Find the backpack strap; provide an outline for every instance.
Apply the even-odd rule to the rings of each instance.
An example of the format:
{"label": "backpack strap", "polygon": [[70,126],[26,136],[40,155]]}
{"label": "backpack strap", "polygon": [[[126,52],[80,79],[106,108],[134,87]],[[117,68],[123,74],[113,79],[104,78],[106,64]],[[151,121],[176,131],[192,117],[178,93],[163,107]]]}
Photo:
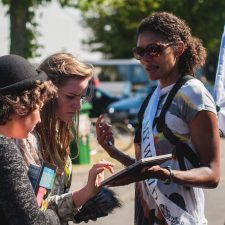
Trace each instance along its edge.
{"label": "backpack strap", "polygon": [[[189,80],[194,78],[195,77],[189,75],[185,75],[185,76],[180,77],[174,86],[169,93],[158,118],[155,118],[154,122],[153,123],[153,127],[155,124],[158,131],[158,132],[162,132],[169,142],[175,145],[175,152],[174,152],[178,160],[181,170],[186,170],[186,167],[184,161],[184,157],[189,160],[189,161],[195,168],[200,166],[200,161],[198,157],[194,151],[185,143],[184,143],[176,136],[173,133],[167,126],[165,123],[165,115],[171,104],[176,94],[183,84],[184,84]],[[141,133],[143,117],[152,93],[150,93],[145,99],[139,111],[138,116],[139,125],[138,126],[135,133],[135,137],[134,142],[136,143],[140,143],[141,141]]]}
{"label": "backpack strap", "polygon": [[184,162],[184,158],[186,158],[195,168],[200,166],[200,161],[198,157],[194,151],[189,147],[189,145],[183,142],[176,136],[173,133],[168,127],[165,122],[165,115],[169,108],[176,94],[183,84],[184,84],[189,80],[194,78],[190,75],[186,75],[179,78],[179,79],[169,93],[165,103],[158,118],[157,117],[156,124],[158,132],[163,132],[164,135],[170,142],[171,143],[176,146],[175,149],[175,154],[178,159],[181,170],[186,170],[186,167]]}
{"label": "backpack strap", "polygon": [[162,127],[164,126],[165,122],[165,115],[169,108],[176,94],[183,84],[184,84],[189,80],[193,79],[195,77],[188,75],[184,75],[186,76],[181,76],[170,91],[167,98],[165,103],[164,104],[160,114],[158,118],[157,125],[157,129],[160,129],[157,131],[162,131]]}

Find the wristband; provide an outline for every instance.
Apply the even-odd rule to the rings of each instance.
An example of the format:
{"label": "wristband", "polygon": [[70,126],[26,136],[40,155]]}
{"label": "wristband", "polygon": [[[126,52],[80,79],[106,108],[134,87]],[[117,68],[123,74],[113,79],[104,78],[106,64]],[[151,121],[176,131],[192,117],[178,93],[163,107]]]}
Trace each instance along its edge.
{"label": "wristband", "polygon": [[164,180],[163,181],[164,184],[169,184],[173,181],[173,177],[174,175],[172,170],[170,166],[166,166],[168,167],[163,167],[169,171],[169,177]]}

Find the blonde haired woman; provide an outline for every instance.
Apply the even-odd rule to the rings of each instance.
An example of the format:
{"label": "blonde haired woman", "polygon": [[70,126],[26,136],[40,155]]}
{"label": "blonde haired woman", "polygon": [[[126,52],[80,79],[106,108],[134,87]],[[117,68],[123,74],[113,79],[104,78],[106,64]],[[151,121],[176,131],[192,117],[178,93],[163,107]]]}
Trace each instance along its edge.
{"label": "blonde haired woman", "polygon": [[[64,193],[68,192],[71,184],[72,166],[70,156],[70,145],[72,138],[77,137],[80,103],[82,99],[86,97],[86,93],[90,79],[91,81],[93,66],[81,62],[71,54],[67,53],[57,53],[50,56],[40,64],[39,69],[44,71],[48,76],[49,78],[58,89],[58,98],[48,102],[43,108],[41,114],[42,122],[38,125],[33,133],[25,140],[17,142],[20,148],[28,168],[32,166],[40,166],[42,161],[46,161],[57,166],[57,174],[51,194],[54,195],[49,203],[52,208],[52,199],[58,198],[61,202],[57,207],[61,207],[61,223],[66,225],[68,221],[73,221],[75,215],[80,207],[91,198],[99,191],[99,182],[95,179],[96,175],[106,167],[112,172],[112,163],[106,162],[101,162],[94,167],[98,169],[97,170],[89,172],[89,178],[86,186],[80,190],[72,193],[63,195]],[[74,130],[75,134],[71,134],[71,130]],[[74,125],[74,129],[70,129]]]}
{"label": "blonde haired woman", "polygon": [[[57,53],[50,56],[41,63],[38,68],[46,72],[49,78],[58,88],[58,97],[57,101],[53,101],[44,107],[41,114],[42,119],[42,123],[38,125],[37,130],[40,136],[42,143],[41,149],[43,158],[46,161],[54,163],[57,167],[58,174],[64,174],[63,177],[58,176],[57,182],[62,182],[54,187],[57,188],[56,193],[61,194],[67,191],[71,179],[71,162],[69,158],[70,150],[70,144],[73,138],[77,139],[78,135],[79,115],[80,104],[82,100],[86,98],[86,93],[88,84],[92,77],[93,68],[92,66],[81,62],[71,54],[67,53]],[[71,133],[71,126],[74,126],[74,134]]]}

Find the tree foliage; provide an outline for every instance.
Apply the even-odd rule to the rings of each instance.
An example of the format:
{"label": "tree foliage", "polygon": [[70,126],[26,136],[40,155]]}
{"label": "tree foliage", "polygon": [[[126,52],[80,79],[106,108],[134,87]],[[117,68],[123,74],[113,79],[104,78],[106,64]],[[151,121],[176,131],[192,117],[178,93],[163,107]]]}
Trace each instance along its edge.
{"label": "tree foliage", "polygon": [[83,11],[84,25],[92,29],[93,33],[88,39],[83,41],[83,43],[89,45],[92,51],[99,51],[103,53],[104,57],[109,58],[132,58],[131,49],[135,44],[135,35],[137,27],[141,19],[159,8],[159,1],[155,0],[138,0],[140,1],[132,0],[128,1],[116,0],[108,0],[103,1],[101,0],[95,1],[81,0],[78,4],[80,9]]}
{"label": "tree foliage", "polygon": [[[157,11],[169,11],[186,20],[192,29],[192,33],[203,40],[204,45],[207,49],[208,53],[208,63],[206,67],[207,76],[212,79],[214,76],[217,60],[221,36],[225,20],[225,1],[217,0],[128,0],[97,0],[93,1],[89,0],[58,0],[58,3],[63,7],[69,6],[79,8],[82,12],[84,25],[91,29],[92,33],[83,43],[88,46],[91,51],[99,51],[103,53],[104,58],[132,58],[131,48],[136,45],[136,31],[139,23],[144,17],[148,16]],[[40,46],[37,42],[38,33],[37,29],[38,25],[35,19],[35,12],[38,7],[53,1],[51,0],[2,0],[1,2],[9,8],[8,13],[10,17],[10,40],[11,38],[10,52],[24,56],[26,58],[31,58],[37,56],[37,50]]]}
{"label": "tree foliage", "polygon": [[169,11],[173,13],[186,21],[192,29],[193,35],[198,37],[203,40],[203,44],[207,48],[208,56],[207,60],[206,71],[208,78],[213,79],[215,71],[220,42],[221,35],[223,31],[223,27],[225,22],[225,1],[217,0],[138,0],[140,1],[132,0],[127,1],[119,0],[98,0],[94,1],[84,0],[80,0],[78,3],[79,7],[83,12],[83,17],[84,25],[92,29],[92,35],[85,40],[83,43],[91,47],[91,51],[99,51],[103,53],[104,57],[109,58],[128,58],[132,57],[131,49],[136,43],[136,39],[135,34],[140,20],[156,11]]}
{"label": "tree foliage", "polygon": [[[38,25],[35,19],[35,15],[36,9],[40,6],[51,2],[51,0],[2,0],[2,3],[8,7],[8,13],[10,17],[10,53],[20,55],[26,58],[32,58],[38,55],[37,50],[40,46],[37,41],[37,38],[39,34],[37,29]],[[62,7],[67,6],[75,7],[75,3],[71,0],[57,0]]]}

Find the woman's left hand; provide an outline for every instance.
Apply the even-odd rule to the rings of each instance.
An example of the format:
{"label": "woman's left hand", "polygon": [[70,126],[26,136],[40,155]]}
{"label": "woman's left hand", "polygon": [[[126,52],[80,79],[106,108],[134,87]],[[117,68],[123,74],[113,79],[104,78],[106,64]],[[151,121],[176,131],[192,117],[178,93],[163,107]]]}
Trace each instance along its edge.
{"label": "woman's left hand", "polygon": [[91,197],[95,196],[100,189],[101,188],[100,185],[101,183],[104,179],[104,170],[107,169],[110,171],[108,172],[114,173],[114,168],[113,170],[114,164],[108,161],[102,160],[100,161],[92,166],[92,167],[89,171],[88,181],[86,186],[87,194]]}
{"label": "woman's left hand", "polygon": [[115,171],[113,170],[114,164],[108,161],[102,160],[100,161],[92,166],[92,167],[89,171],[88,180],[86,185],[78,191],[74,191],[72,194],[72,196],[74,203],[75,206],[78,207],[82,206],[86,202],[97,194],[101,187],[100,185],[101,183],[104,179],[104,170],[106,169],[110,171],[112,173]]}

